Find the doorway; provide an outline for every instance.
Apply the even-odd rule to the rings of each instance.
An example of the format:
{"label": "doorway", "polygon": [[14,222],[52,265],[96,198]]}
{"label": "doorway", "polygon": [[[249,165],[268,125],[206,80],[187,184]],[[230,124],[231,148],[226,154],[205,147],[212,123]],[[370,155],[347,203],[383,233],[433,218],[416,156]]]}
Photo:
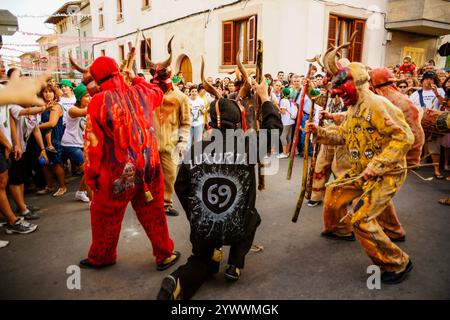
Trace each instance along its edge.
{"label": "doorway", "polygon": [[185,80],[185,82],[192,82],[192,65],[190,60],[188,56],[184,55],[180,63],[179,73],[180,72],[182,72]]}

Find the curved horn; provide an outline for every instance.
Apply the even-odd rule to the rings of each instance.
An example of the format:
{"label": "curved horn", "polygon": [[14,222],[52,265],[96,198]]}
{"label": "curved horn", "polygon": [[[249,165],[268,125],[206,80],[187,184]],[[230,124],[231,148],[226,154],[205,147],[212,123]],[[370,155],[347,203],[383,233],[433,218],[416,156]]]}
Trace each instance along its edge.
{"label": "curved horn", "polygon": [[358,30],[355,30],[352,35],[351,34],[350,40],[349,42],[351,43],[350,47],[353,47],[354,43],[356,39],[356,36],[358,32]]}
{"label": "curved horn", "polygon": [[317,55],[310,59],[306,59],[306,61],[312,63],[317,62],[322,69],[324,67],[323,64],[322,64],[320,59],[321,57],[320,53],[319,55]]}
{"label": "curved horn", "polygon": [[69,59],[70,63],[71,64],[73,68],[82,73],[87,73],[89,66],[88,68],[84,68],[78,65],[73,59],[71,55],[69,55]]}
{"label": "curved horn", "polygon": [[238,94],[238,98],[242,98],[248,96],[249,93],[251,89],[251,85],[249,81],[249,77],[247,71],[240,60],[239,56],[240,54],[240,50],[238,50],[236,57],[236,61],[238,68],[242,75],[243,81],[243,83],[240,89]]}
{"label": "curved horn", "polygon": [[345,43],[335,48],[325,55],[324,59],[324,63],[328,68],[329,73],[334,76],[335,75],[339,72],[339,67],[336,61],[337,52],[341,49],[343,48],[347,48],[351,45],[350,41]]}
{"label": "curved horn", "polygon": [[154,69],[155,67],[155,65],[146,54],[145,57],[146,67],[150,69]]}
{"label": "curved horn", "polygon": [[204,87],[207,92],[219,99],[223,98],[221,94],[212,86],[207,82],[205,81],[204,74],[204,59],[202,55],[201,73],[201,80]]}
{"label": "curved horn", "polygon": [[328,50],[327,48],[327,50],[323,56],[322,62],[324,70],[328,73],[331,74],[326,58],[330,51],[332,51],[334,48],[333,44]]}
{"label": "curved horn", "polygon": [[172,61],[172,41],[174,37],[175,36],[172,36],[168,43],[168,47],[167,48],[169,55],[169,57],[164,61],[160,63],[159,63],[161,68],[164,69],[170,66],[170,65]]}

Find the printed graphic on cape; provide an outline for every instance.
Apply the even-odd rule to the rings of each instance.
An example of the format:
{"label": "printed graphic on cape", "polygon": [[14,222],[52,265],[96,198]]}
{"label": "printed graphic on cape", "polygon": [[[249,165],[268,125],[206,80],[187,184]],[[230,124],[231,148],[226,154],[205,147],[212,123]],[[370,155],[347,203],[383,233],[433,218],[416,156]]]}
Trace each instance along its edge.
{"label": "printed graphic on cape", "polygon": [[224,245],[237,240],[243,236],[244,232],[247,210],[246,211],[247,200],[244,195],[248,194],[250,183],[250,172],[247,166],[241,165],[224,165],[222,164],[210,165],[203,164],[196,167],[193,171],[191,183],[193,187],[190,197],[191,203],[191,226],[196,235],[204,239],[219,241]]}

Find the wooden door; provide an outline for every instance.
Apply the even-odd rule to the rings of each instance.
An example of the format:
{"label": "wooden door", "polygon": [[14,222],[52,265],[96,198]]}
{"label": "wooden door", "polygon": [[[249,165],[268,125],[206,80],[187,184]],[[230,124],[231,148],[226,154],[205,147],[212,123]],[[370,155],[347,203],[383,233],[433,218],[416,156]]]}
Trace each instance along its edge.
{"label": "wooden door", "polygon": [[183,73],[184,78],[186,82],[192,82],[192,65],[188,56],[184,56],[181,61],[179,71]]}

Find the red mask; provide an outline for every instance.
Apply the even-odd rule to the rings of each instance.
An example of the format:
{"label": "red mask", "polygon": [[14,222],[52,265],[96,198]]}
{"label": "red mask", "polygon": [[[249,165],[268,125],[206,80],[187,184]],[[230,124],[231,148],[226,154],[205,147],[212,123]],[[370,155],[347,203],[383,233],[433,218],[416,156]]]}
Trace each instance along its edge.
{"label": "red mask", "polygon": [[357,104],[358,98],[358,93],[349,69],[345,68],[340,70],[338,74],[333,78],[332,82],[333,86],[331,92],[333,97],[337,95],[342,98],[343,102],[346,107]]}

